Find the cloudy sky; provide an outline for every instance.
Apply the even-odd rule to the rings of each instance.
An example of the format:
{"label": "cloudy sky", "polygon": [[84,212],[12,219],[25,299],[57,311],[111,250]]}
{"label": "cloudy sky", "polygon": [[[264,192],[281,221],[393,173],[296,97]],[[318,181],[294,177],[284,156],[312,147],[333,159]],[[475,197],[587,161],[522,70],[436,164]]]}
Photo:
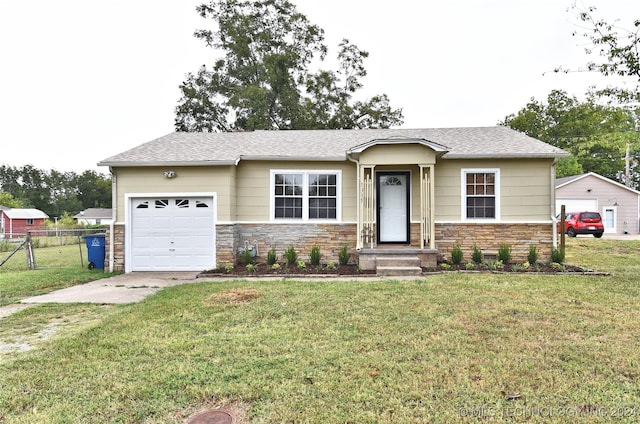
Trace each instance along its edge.
{"label": "cloudy sky", "polygon": [[[213,62],[217,53],[192,36],[194,30],[211,26],[196,14],[195,7],[203,0],[0,0],[0,164],[19,166],[31,164],[40,169],[81,172],[89,169],[107,173],[108,169],[95,165],[101,160],[173,131],[173,112],[180,94],[178,88],[186,73]],[[586,64],[583,41],[570,35],[579,27],[575,12],[569,10],[574,0],[365,0],[292,0],[300,12],[324,29],[331,57],[335,56],[339,41],[345,37],[371,54],[365,63],[368,73],[360,97],[388,93],[393,106],[403,108],[406,128],[490,126],[522,108],[533,97],[543,101],[552,89],[562,89],[581,98],[591,84],[603,85],[603,79],[590,73],[549,74],[556,66],[577,69]],[[580,0],[598,7],[598,15],[611,22],[620,19],[620,27],[631,28],[632,20],[640,17],[637,0]],[[325,68],[335,69],[335,63],[327,62]]]}

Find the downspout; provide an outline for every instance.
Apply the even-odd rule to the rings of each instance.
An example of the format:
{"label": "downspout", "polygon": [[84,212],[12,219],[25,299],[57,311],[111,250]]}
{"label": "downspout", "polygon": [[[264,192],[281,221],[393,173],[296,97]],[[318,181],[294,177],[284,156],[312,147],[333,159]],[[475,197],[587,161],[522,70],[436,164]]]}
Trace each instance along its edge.
{"label": "downspout", "polygon": [[116,219],[117,211],[117,205],[116,200],[117,196],[116,189],[116,177],[113,171],[112,167],[109,168],[112,178],[112,217],[109,228],[110,228],[109,235],[109,272],[112,273],[114,272],[114,224]]}
{"label": "downspout", "polygon": [[557,249],[557,224],[555,210],[555,204],[556,200],[555,193],[555,166],[557,162],[557,158],[555,158],[550,168],[550,211],[552,223],[552,246]]}
{"label": "downspout", "polygon": [[354,160],[347,151],[347,159],[352,162],[356,164],[356,188],[357,192],[356,213],[357,228],[356,231],[356,251],[359,252],[362,248],[360,235],[361,233],[361,225],[360,208],[361,190],[360,171],[360,167],[359,160]]}

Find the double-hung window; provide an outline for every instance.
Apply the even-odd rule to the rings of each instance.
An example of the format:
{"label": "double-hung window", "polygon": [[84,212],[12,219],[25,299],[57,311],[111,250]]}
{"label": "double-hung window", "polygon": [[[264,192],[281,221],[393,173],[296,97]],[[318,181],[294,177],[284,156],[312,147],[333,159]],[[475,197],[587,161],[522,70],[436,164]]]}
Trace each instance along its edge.
{"label": "double-hung window", "polygon": [[271,170],[271,219],[276,220],[340,220],[341,176],[341,171],[291,170]]}
{"label": "double-hung window", "polygon": [[495,220],[499,219],[499,203],[500,199],[499,195],[500,189],[499,183],[500,179],[499,174],[499,169],[462,169],[462,217],[466,220]]}

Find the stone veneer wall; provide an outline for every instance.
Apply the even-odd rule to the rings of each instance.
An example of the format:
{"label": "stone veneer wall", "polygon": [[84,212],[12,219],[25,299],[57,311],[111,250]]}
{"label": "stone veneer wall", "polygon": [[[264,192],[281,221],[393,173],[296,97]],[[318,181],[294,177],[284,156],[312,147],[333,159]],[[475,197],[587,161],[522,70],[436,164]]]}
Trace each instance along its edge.
{"label": "stone veneer wall", "polygon": [[[124,225],[114,225],[114,271],[120,272],[124,271]],[[110,254],[110,229],[108,228],[106,233],[105,242],[105,270],[109,270]]]}
{"label": "stone veneer wall", "polygon": [[273,246],[280,261],[283,256],[284,252],[289,246],[293,245],[297,252],[300,259],[308,260],[312,246],[317,244],[320,248],[323,263],[330,261],[337,263],[339,250],[346,244],[351,255],[351,262],[357,262],[355,249],[356,243],[356,224],[324,224],[308,223],[304,224],[244,224],[216,225],[216,259],[218,267],[224,263],[234,263],[237,259],[237,251],[239,247],[244,247],[245,240],[252,244],[257,240],[258,248],[258,259],[265,262],[267,253]]}
{"label": "stone veneer wall", "polygon": [[[308,259],[311,248],[314,244],[320,246],[323,264],[331,260],[337,263],[339,249],[346,244],[349,248],[352,262],[357,262],[356,245],[356,224],[320,224],[308,223],[303,225],[275,224],[242,224],[216,225],[216,255],[217,265],[236,262],[237,256],[237,249],[244,246],[244,241],[248,240],[251,244],[257,239],[259,251],[259,260],[265,261],[268,250],[273,246],[276,250],[278,257],[282,258],[285,249],[293,244],[301,259]],[[530,245],[535,245],[538,251],[539,259],[545,261],[550,258],[552,246],[552,226],[548,224],[480,224],[474,223],[458,224],[436,224],[436,246],[442,258],[449,259],[454,246],[459,243],[463,251],[465,260],[470,260],[474,244],[486,254],[495,254],[502,243],[511,245],[513,262],[526,261]],[[114,225],[114,271],[124,271],[124,225]],[[419,224],[411,224],[412,246],[419,246]],[[105,269],[108,270],[110,249],[110,235],[107,229],[106,242]]]}
{"label": "stone veneer wall", "polygon": [[553,230],[552,224],[508,224],[457,223],[455,224],[436,224],[436,247],[444,259],[450,259],[452,250],[457,243],[461,246],[464,256],[464,261],[470,261],[474,244],[486,254],[495,255],[502,244],[510,246],[512,250],[512,262],[526,262],[530,246],[535,245],[537,249],[539,261],[547,261],[551,258]]}

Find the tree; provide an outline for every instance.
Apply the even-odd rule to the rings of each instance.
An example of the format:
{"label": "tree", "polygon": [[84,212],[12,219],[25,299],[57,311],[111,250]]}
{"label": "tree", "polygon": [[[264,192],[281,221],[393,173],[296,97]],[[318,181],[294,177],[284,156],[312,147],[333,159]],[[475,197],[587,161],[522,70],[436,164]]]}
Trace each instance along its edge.
{"label": "tree", "polygon": [[[509,115],[499,124],[507,126],[570,152],[574,158],[562,158],[557,169],[557,176],[560,177],[582,172],[594,172],[612,179],[625,183],[625,153],[627,145],[632,145],[634,151],[640,150],[635,131],[635,123],[637,118],[633,112],[625,108],[597,104],[595,95],[591,92],[585,102],[579,102],[576,97],[569,97],[565,91],[553,90],[548,96],[546,104],[533,99],[516,114]],[[633,178],[633,186],[637,186],[638,180],[637,176]]]}
{"label": "tree", "polygon": [[74,172],[60,172],[56,170],[46,171],[38,169],[30,165],[15,167],[3,165],[0,168],[0,191],[13,197],[23,207],[40,209],[51,216],[60,216],[66,212],[72,214],[89,207],[111,207],[111,179],[94,171],[86,171],[79,175]]}
{"label": "tree", "polygon": [[214,0],[196,7],[202,17],[215,21],[216,30],[197,30],[194,35],[209,46],[222,51],[224,56],[216,61],[210,69],[204,65],[195,73],[189,73],[180,87],[182,95],[176,108],[175,127],[177,131],[212,131],[292,129],[387,127],[402,124],[402,111],[390,108],[388,96],[381,94],[363,102],[353,100],[354,93],[362,87],[361,78],[367,75],[362,61],[369,55],[344,39],[338,52],[339,70],[335,72],[323,70],[313,73],[308,70],[314,58],[325,59],[328,48],[323,44],[325,31],[313,24],[287,0]]}
{"label": "tree", "polygon": [[[573,32],[573,36],[581,37],[588,41],[584,51],[589,55],[597,54],[600,58],[586,63],[586,71],[600,73],[605,76],[610,76],[614,75],[631,79],[632,87],[610,87],[599,90],[597,94],[603,96],[611,96],[619,102],[628,103],[640,102],[640,19],[634,19],[632,23],[633,30],[625,29],[617,26],[617,21],[610,23],[596,16],[597,10],[594,6],[584,8],[575,2],[571,9],[577,13],[578,19],[587,26]],[[560,67],[554,71],[567,73],[574,71]]]}
{"label": "tree", "polygon": [[1,192],[0,193],[0,206],[4,206],[10,208],[24,208],[28,206],[23,201],[19,199],[15,199],[13,195],[9,193]]}

